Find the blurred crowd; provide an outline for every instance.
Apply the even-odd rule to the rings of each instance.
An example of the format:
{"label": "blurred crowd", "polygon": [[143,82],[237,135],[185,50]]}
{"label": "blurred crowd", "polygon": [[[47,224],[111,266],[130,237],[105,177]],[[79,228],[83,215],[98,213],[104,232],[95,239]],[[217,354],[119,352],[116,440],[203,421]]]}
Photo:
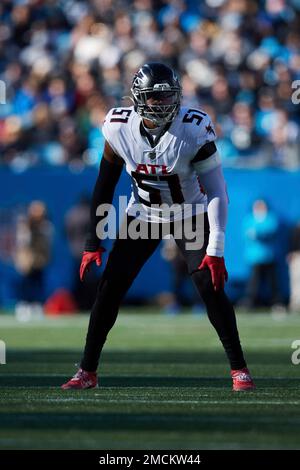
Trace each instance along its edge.
{"label": "blurred crowd", "polygon": [[[67,313],[78,311],[89,311],[93,304],[101,273],[95,265],[88,274],[86,282],[82,283],[79,277],[79,269],[89,224],[90,210],[90,199],[86,194],[82,194],[78,201],[68,209],[64,217],[62,234],[66,242],[63,249],[65,262],[69,258],[68,282],[49,289],[49,268],[55,257],[55,247],[54,240],[58,230],[51,221],[46,204],[40,200],[35,200],[18,212],[13,224],[7,224],[6,237],[4,226],[0,235],[0,240],[6,238],[6,244],[0,244],[0,260],[5,261],[3,256],[6,250],[7,261],[12,261],[17,275],[11,278],[15,311],[19,318],[24,321],[32,315],[40,315],[44,312],[52,314]],[[271,309],[272,313],[300,312],[300,218],[285,228],[277,212],[263,199],[255,199],[249,212],[245,214],[241,222],[240,230],[244,243],[244,249],[240,256],[247,264],[249,274],[241,283],[235,301],[237,305],[250,311],[255,311],[259,308]],[[162,308],[165,313],[174,315],[182,312],[188,306],[194,314],[201,315],[205,313],[204,305],[193,287],[185,262],[173,238],[164,240],[161,246],[161,255],[168,264],[170,284],[167,290],[162,289],[153,297],[133,297],[128,299],[129,303],[140,301],[144,303],[155,304]],[[288,277],[288,296],[282,281],[283,275]],[[287,235],[282,237],[284,229]]]}
{"label": "blurred crowd", "polygon": [[99,165],[104,141],[100,126],[108,109],[113,106],[131,105],[124,97],[128,95],[133,74],[146,61],[161,61],[173,67],[180,75],[183,87],[183,104],[192,107],[201,107],[210,113],[216,125],[219,138],[219,149],[225,166],[246,167],[274,166],[284,168],[296,168],[300,166],[299,105],[292,103],[292,82],[300,78],[300,0],[114,0],[0,0],[0,79],[6,86],[6,104],[0,104],[0,164],[20,170],[36,165]]}

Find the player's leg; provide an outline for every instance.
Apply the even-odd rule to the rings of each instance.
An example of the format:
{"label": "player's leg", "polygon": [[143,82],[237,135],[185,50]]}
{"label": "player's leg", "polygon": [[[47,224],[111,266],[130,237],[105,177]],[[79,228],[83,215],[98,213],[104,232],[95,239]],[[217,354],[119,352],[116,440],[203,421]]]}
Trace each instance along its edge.
{"label": "player's leg", "polygon": [[209,226],[207,213],[204,218],[204,242],[202,248],[195,250],[190,250],[185,247],[188,241],[184,236],[180,239],[175,239],[184,256],[188,265],[189,272],[194,283],[198,291],[201,296],[206,307],[209,320],[215,329],[222,343],[229,361],[232,371],[236,371],[247,370],[245,361],[239,337],[234,309],[224,290],[215,291],[212,282],[211,275],[209,269],[199,270],[197,269],[205,255],[208,242],[209,232]]}
{"label": "player's leg", "polygon": [[139,239],[133,240],[129,238],[123,239],[118,238],[115,242],[111,252],[109,256],[108,261],[98,288],[96,299],[92,309],[90,319],[83,358],[81,362],[81,367],[86,370],[96,370],[99,358],[108,333],[113,326],[116,320],[120,304],[123,298],[140,270],[147,260],[154,252],[160,241],[148,239]]}
{"label": "player's leg", "polygon": [[222,289],[216,292],[213,287],[209,270],[205,269],[200,271],[194,271],[191,275],[193,281],[205,304],[209,320],[216,330],[225,350],[232,369],[237,370],[246,367],[246,364],[240,342],[236,321],[235,313],[233,307],[224,290]]}
{"label": "player's leg", "polygon": [[[109,255],[107,264],[98,287],[96,298],[93,306],[91,312],[83,357],[81,361],[80,370],[96,373],[101,352],[108,334],[115,322],[117,317],[120,304],[123,298],[140,270],[146,261],[153,253],[160,242],[160,239],[143,239],[139,238],[134,240],[130,238],[124,239],[117,238]],[[128,217],[127,224],[131,222],[133,218]],[[63,388],[72,388],[67,386]]]}

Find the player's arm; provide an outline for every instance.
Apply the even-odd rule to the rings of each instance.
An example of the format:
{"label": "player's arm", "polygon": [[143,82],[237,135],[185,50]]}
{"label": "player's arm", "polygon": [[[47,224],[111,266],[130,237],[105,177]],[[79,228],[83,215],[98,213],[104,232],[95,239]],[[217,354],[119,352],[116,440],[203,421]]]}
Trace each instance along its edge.
{"label": "player's arm", "polygon": [[82,281],[85,273],[89,269],[89,265],[94,261],[100,266],[102,262],[101,255],[104,250],[100,245],[100,241],[96,232],[97,225],[102,217],[96,215],[98,206],[102,204],[112,204],[114,192],[123,168],[124,160],[116,154],[107,141],[106,141],[97,179],[93,191],[90,209],[90,224],[82,259],[80,270],[80,277]]}
{"label": "player's arm", "polygon": [[212,275],[212,279],[215,290],[218,290],[224,287],[224,282],[228,277],[223,256],[224,254],[225,233],[227,218],[228,196],[227,197],[226,185],[223,174],[219,155],[214,142],[209,142],[201,147],[192,161],[193,168],[199,177],[201,183],[206,191],[208,204],[208,215],[210,230],[209,241],[206,252],[207,253],[198,269],[209,268]]}

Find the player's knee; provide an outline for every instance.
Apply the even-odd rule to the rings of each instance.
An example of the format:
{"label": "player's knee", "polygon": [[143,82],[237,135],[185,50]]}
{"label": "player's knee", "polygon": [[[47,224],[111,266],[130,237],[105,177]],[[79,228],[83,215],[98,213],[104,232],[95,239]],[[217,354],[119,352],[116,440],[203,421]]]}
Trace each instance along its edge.
{"label": "player's knee", "polygon": [[193,281],[202,297],[205,297],[205,295],[210,293],[213,291],[213,287],[211,277],[210,271],[206,269],[202,269],[204,270],[198,270],[192,273],[191,276]]}
{"label": "player's knee", "polygon": [[130,285],[125,275],[122,274],[122,272],[116,270],[114,271],[110,270],[104,272],[102,278],[99,283],[98,288],[98,297],[104,297],[110,299],[111,303],[118,302],[123,298],[127,291]]}

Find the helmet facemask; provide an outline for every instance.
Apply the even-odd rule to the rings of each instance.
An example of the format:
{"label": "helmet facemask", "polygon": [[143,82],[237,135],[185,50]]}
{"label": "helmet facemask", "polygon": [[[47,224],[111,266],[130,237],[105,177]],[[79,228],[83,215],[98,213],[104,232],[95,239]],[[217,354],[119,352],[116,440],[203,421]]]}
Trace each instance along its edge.
{"label": "helmet facemask", "polygon": [[180,86],[171,86],[167,83],[160,84],[156,84],[150,88],[143,88],[135,87],[133,83],[132,92],[136,110],[141,117],[150,120],[157,126],[161,126],[173,121],[177,114],[180,106],[181,92]]}

